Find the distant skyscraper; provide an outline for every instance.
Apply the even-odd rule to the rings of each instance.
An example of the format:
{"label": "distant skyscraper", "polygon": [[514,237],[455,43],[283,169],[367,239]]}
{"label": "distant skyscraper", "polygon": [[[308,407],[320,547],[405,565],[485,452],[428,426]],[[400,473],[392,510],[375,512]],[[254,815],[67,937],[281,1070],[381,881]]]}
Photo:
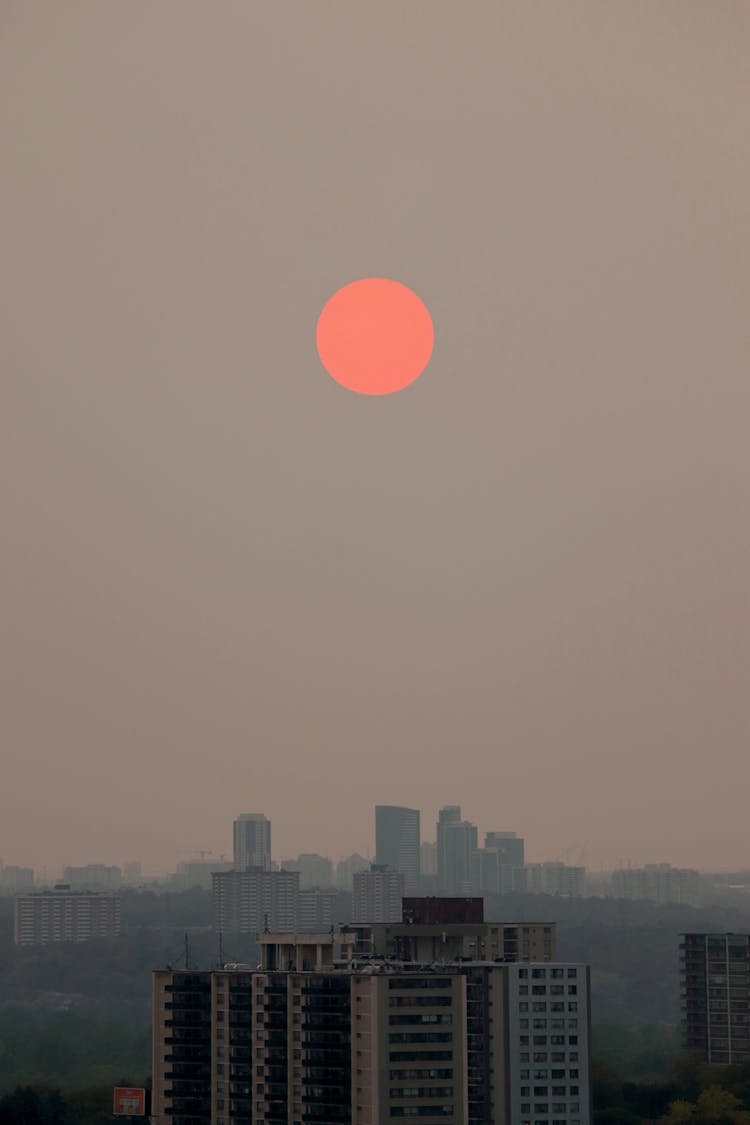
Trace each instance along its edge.
{"label": "distant skyscraper", "polygon": [[420,869],[420,815],[419,810],[396,806],[377,805],[375,809],[376,865],[389,867],[404,874],[407,892],[415,893],[418,884]]}
{"label": "distant skyscraper", "polygon": [[485,834],[485,846],[479,852],[480,890],[487,894],[499,894],[513,892],[523,892],[526,888],[526,874],[524,866],[524,840],[518,837],[515,832],[506,832],[494,831]]}
{"label": "distant skyscraper", "polygon": [[437,828],[437,845],[438,887],[442,893],[461,895],[470,895],[479,887],[479,855],[477,827],[469,822],[461,820],[461,806],[445,806],[439,813]]}
{"label": "distant skyscraper", "polygon": [[246,813],[241,815],[234,821],[233,840],[233,854],[235,870],[243,871],[249,868],[261,868],[269,871],[271,867],[271,824],[264,814]]}
{"label": "distant skyscraper", "polygon": [[437,872],[437,845],[433,842],[423,841],[420,847],[420,876],[436,876]]}
{"label": "distant skyscraper", "polygon": [[503,831],[486,832],[484,847],[497,852],[503,865],[507,865],[520,867],[524,865],[524,840],[514,832]]}

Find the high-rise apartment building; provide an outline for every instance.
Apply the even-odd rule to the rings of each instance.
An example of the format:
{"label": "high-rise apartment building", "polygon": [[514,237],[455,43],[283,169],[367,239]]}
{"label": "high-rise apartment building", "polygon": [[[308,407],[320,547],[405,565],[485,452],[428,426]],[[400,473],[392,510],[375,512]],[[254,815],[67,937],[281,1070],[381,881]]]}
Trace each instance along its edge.
{"label": "high-rise apartment building", "polygon": [[415,893],[418,888],[420,869],[420,814],[419,810],[396,806],[379,805],[375,806],[376,865],[389,867],[404,874],[407,892]]}
{"label": "high-rise apartment building", "polygon": [[338,862],[335,875],[337,887],[348,892],[352,891],[354,874],[360,871],[366,871],[370,869],[370,861],[357,853],[355,853]]}
{"label": "high-rise apartment building", "polygon": [[631,900],[650,901],[660,905],[668,903],[675,903],[698,906],[701,900],[702,881],[698,870],[674,868],[669,864],[648,864],[641,868],[625,868],[612,871],[612,892],[614,897]]}
{"label": "high-rise apartment building", "polygon": [[336,924],[337,920],[338,893],[334,890],[327,890],[316,888],[299,890],[298,900],[296,929],[302,932],[327,932]]}
{"label": "high-rise apartment building", "polygon": [[525,871],[527,893],[543,894],[570,897],[583,897],[585,893],[585,884],[586,872],[584,867],[572,866],[557,862],[542,862],[544,863],[526,864]]}
{"label": "high-rise apartment building", "polygon": [[66,884],[59,884],[53,889],[17,895],[15,900],[14,937],[15,945],[30,946],[62,942],[78,943],[98,938],[114,938],[120,933],[120,899],[117,894],[104,892],[74,891]]}
{"label": "high-rise apartment building", "polygon": [[477,827],[471,823],[461,819],[461,806],[446,806],[440,810],[437,826],[437,877],[438,887],[441,893],[455,895],[470,895],[479,889],[479,856]]}
{"label": "high-rise apartment building", "polygon": [[353,878],[352,923],[381,923],[400,922],[402,918],[402,902],[405,892],[405,877],[403,873],[378,865],[373,865],[369,871],[356,873]]}
{"label": "high-rise apartment building", "polygon": [[[261,935],[261,968],[233,965],[204,974],[164,972],[154,973],[153,1115],[179,1125],[247,1125],[272,1122],[374,1125],[406,1117],[464,1125],[589,1125],[591,1119],[588,969],[574,964],[445,959],[391,963],[357,954],[360,934],[345,927],[338,935]],[[432,935],[439,942],[440,925]]]}
{"label": "high-rise apartment building", "polygon": [[0,860],[0,893],[10,894],[33,889],[34,883],[34,872],[33,868],[14,865],[5,865]]}
{"label": "high-rise apartment building", "polygon": [[686,1049],[697,1054],[707,1063],[726,1065],[746,1062],[750,1055],[750,934],[687,933],[682,936],[680,947],[680,975],[683,1041]]}
{"label": "high-rise apartment building", "polygon": [[89,864],[80,866],[66,866],[63,870],[63,883],[67,884],[72,890],[89,890],[98,891],[107,890],[111,891],[116,890],[120,887],[122,880],[122,872],[119,866],[99,864]]}
{"label": "high-rise apartment building", "polygon": [[282,931],[293,931],[298,928],[299,908],[299,872],[271,871],[258,868],[212,873],[213,889],[214,929],[220,933],[255,934],[263,930]]}
{"label": "high-rise apartment building", "polygon": [[234,871],[245,871],[250,867],[262,867],[264,871],[271,871],[271,821],[261,813],[241,813],[234,822],[233,840],[234,846]]}

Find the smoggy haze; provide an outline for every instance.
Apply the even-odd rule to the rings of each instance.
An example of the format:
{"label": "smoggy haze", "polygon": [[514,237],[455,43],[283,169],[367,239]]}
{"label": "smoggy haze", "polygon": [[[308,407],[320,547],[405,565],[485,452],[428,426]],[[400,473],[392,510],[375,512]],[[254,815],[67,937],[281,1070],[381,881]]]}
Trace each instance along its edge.
{"label": "smoggy haze", "polygon": [[[150,870],[204,847],[230,852],[232,817],[250,808],[272,818],[275,854],[370,852],[375,801],[421,806],[427,839],[439,804],[457,802],[482,829],[517,829],[531,858],[605,864],[624,858],[710,867],[747,864],[750,595],[749,573],[750,8],[738,2],[414,2],[34,3],[6,0],[0,12],[0,141],[4,158],[0,313],[3,683],[0,853],[7,862],[59,864],[141,858]],[[344,391],[322,371],[313,344],[317,314],[335,288],[361,275],[394,276],[417,291],[435,320],[435,353],[426,374],[403,393],[375,400]]]}

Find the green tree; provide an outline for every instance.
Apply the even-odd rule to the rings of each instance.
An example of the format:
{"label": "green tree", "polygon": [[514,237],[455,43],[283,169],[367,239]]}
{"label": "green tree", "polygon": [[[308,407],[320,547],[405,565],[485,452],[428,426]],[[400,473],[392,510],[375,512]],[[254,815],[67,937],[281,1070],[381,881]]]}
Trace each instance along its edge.
{"label": "green tree", "polygon": [[750,1125],[750,1112],[742,1108],[742,1103],[734,1094],[717,1086],[711,1086],[701,1092],[695,1103],[681,1100],[673,1102],[664,1121],[664,1125]]}

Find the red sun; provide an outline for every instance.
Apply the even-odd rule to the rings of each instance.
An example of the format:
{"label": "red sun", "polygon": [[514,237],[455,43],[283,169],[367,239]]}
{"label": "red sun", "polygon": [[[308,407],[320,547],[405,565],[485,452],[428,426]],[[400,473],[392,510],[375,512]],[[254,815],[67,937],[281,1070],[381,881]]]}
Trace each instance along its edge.
{"label": "red sun", "polygon": [[351,283],[338,290],[324,306],[317,324],[317,347],[321,362],[332,378],[349,390],[368,395],[385,395],[401,390],[418,378],[428,364],[433,349],[434,333],[431,317],[424,303],[410,288],[396,281],[385,278],[365,278]]}

